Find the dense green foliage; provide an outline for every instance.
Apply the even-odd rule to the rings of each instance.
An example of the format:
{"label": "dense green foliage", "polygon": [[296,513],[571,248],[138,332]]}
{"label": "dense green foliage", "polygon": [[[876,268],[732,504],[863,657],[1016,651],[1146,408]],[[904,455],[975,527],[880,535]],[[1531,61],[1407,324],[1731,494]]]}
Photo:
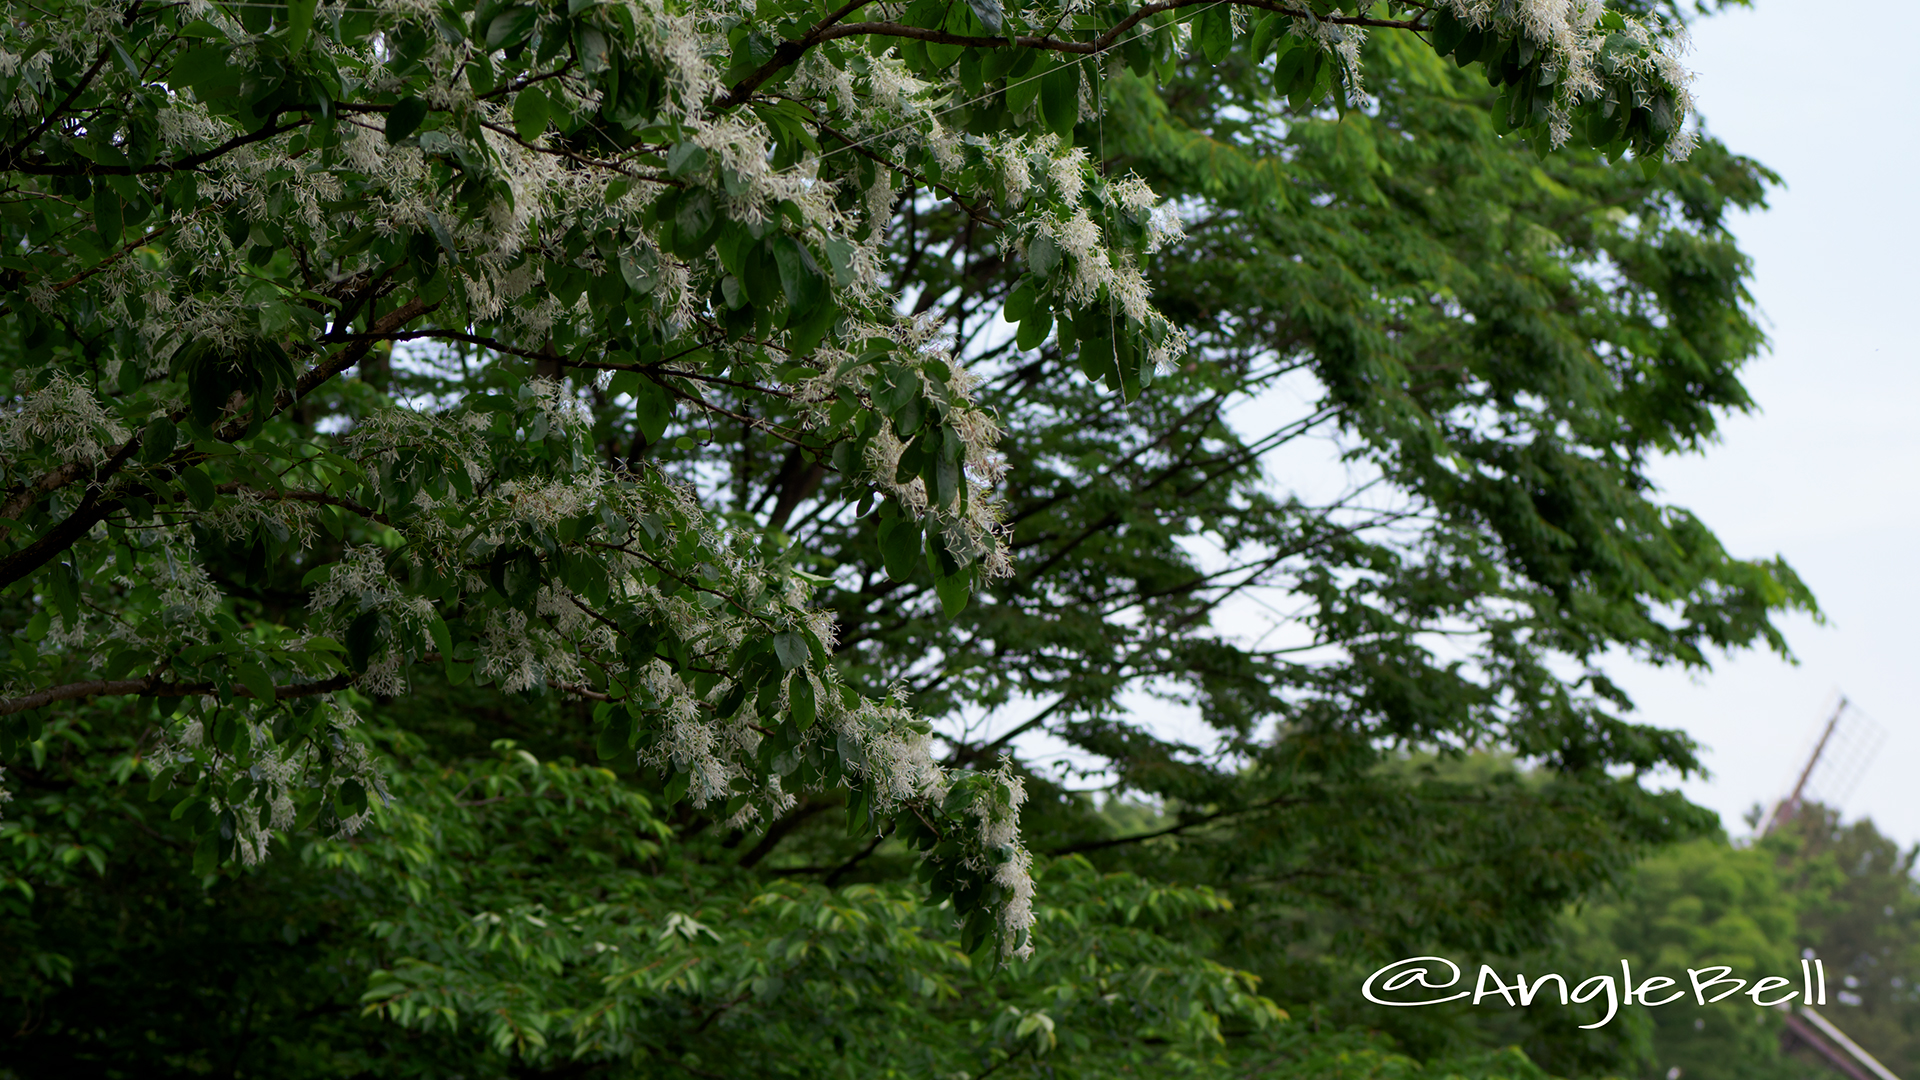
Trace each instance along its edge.
{"label": "dense green foliage", "polygon": [[[1828,976],[1828,1002],[1817,1010],[1899,1076],[1917,1071],[1912,1032],[1920,1016],[1912,988],[1917,966],[1912,928],[1920,891],[1912,873],[1914,852],[1903,853],[1868,821],[1842,825],[1836,810],[1810,803],[1783,826],[1751,846],[1731,847],[1724,837],[1701,838],[1643,860],[1615,892],[1567,917],[1568,932],[1541,964],[1596,969],[1625,956],[1643,973],[1673,973],[1714,964],[1731,965],[1740,975],[1779,974],[1792,978],[1804,950],[1822,960]],[[1704,1080],[1837,1075],[1816,1053],[1788,1038],[1791,1051],[1783,1053],[1781,1017],[1742,999],[1701,1007],[1689,1002],[1628,1014],[1626,1047],[1638,1075],[1661,1076],[1678,1067],[1682,1076]],[[1594,1054],[1596,1035],[1547,1042],[1534,1035],[1526,1044],[1544,1066],[1571,1074],[1579,1053]]]}
{"label": "dense green foliage", "polygon": [[[1028,348],[1046,343],[1129,398],[1185,353],[1184,332],[1152,307],[1140,264],[1179,228],[1139,177],[1112,175],[1078,143],[1118,72],[1177,78],[1189,44],[1266,65],[1295,108],[1358,101],[1365,28],[1429,31],[1434,47],[1507,89],[1494,115],[1538,147],[1588,144],[1647,166],[1688,149],[1686,83],[1660,25],[1615,12],[1329,2],[1269,11],[1238,46],[1232,4],[1005,10],[998,0],[825,10],[803,0],[752,5],[452,3],[442,8],[256,3],[182,6],[66,0],[49,16],[5,19],[4,98],[6,384],[0,587],[31,593],[36,608],[0,666],[0,753],[42,740],[40,709],[96,696],[136,694],[176,701],[156,761],[181,786],[200,869],[264,858],[273,832],[321,821],[354,831],[391,795],[331,692],[405,693],[415,664],[511,692],[546,686],[602,701],[600,745],[664,772],[669,795],[742,824],[780,817],[801,793],[847,790],[855,828],[911,830],[940,896],[965,914],[964,946],[1028,953],[1032,886],[1017,824],[1020,782],[1004,769],[948,774],[929,758],[926,721],[839,678],[835,629],[778,531],[807,492],[788,491],[765,520],[708,516],[675,474],[704,465],[694,431],[730,423],[789,448],[794,477],[833,469],[835,494],[879,513],[882,565],[898,581],[923,564],[947,616],[1010,568],[995,417],[974,396],[979,374],[895,300],[940,283],[893,280],[896,207],[938,190],[1030,270],[1006,301]],[[405,344],[459,362],[460,377],[399,409],[340,386]],[[595,382],[599,416],[557,376]]]}
{"label": "dense green foliage", "polygon": [[[1804,938],[1797,916],[1802,901],[1785,888],[1775,851],[1761,848],[1735,849],[1716,836],[1680,846],[1641,863],[1618,898],[1583,912],[1569,950],[1591,966],[1629,958],[1641,972],[1682,976],[1686,969],[1726,964],[1748,979],[1764,975],[1795,976]],[[1642,1010],[1635,1039],[1642,1073],[1655,1076],[1680,1067],[1683,1076],[1720,1080],[1801,1077],[1808,1071],[1780,1054],[1781,1018],[1741,997],[1702,1007],[1686,999],[1665,1008]]]}
{"label": "dense green foliage", "polygon": [[1899,1076],[1920,1075],[1920,921],[1920,884],[1913,875],[1920,846],[1901,851],[1897,843],[1880,833],[1869,819],[1844,825],[1837,810],[1810,803],[1770,836],[1765,849],[1779,857],[1789,891],[1800,898],[1798,918],[1803,943],[1823,958],[1831,985],[1829,1016],[1853,1039]]}
{"label": "dense green foliage", "polygon": [[[1638,724],[1596,663],[1614,646],[1652,663],[1703,664],[1710,649],[1782,644],[1773,616],[1812,600],[1784,563],[1730,558],[1700,521],[1655,499],[1645,465],[1708,440],[1759,344],[1726,212],[1759,205],[1770,175],[1711,140],[1658,170],[1620,156],[1669,146],[1677,101],[1645,25],[1615,12],[1580,55],[1536,45],[1515,10],[1466,34],[1469,6],[1345,5],[1241,28],[1222,6],[1157,14],[1151,51],[1110,36],[1128,14],[1105,6],[1018,51],[980,33],[1032,15],[977,1],[829,37],[827,13],[799,3],[738,12],[601,5],[402,8],[71,9],[109,44],[61,42],[6,77],[31,108],[10,112],[5,386],[5,814],[0,870],[0,1022],[14,1075],[448,1076],[1542,1076],[1509,1042],[1570,1073],[1637,1063],[1635,1045],[1494,1030],[1470,1016],[1363,1009],[1353,987],[1380,960],[1425,951],[1517,956],[1552,947],[1557,914],[1710,819],[1639,776],[1697,766],[1685,737]],[[1328,494],[1274,468],[1339,456],[1349,483]],[[1155,696],[1198,717],[1186,745],[1136,707]],[[1248,602],[1285,611],[1275,643],[1237,625]],[[1106,800],[1038,759],[1065,745]],[[1458,758],[1470,746],[1524,755],[1532,773]],[[1595,64],[1597,95],[1540,80]],[[1081,45],[1125,53],[1126,70],[1080,62]]]}

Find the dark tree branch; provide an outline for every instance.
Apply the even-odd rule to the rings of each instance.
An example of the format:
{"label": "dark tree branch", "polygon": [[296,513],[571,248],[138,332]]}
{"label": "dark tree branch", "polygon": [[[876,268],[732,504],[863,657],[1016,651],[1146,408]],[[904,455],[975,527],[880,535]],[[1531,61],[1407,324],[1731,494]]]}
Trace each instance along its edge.
{"label": "dark tree branch", "polygon": [[[212,694],[218,689],[212,682],[186,684],[161,682],[152,677],[138,679],[96,680],[54,686],[17,698],[0,701],[0,717],[60,702],[102,696],[142,695],[168,698]],[[273,688],[276,698],[300,697],[334,692],[350,685],[359,676],[352,674],[342,674],[318,682],[290,684]],[[233,686],[232,691],[236,697],[253,697],[252,691],[243,686]]]}
{"label": "dark tree branch", "polygon": [[[72,545],[96,525],[123,507],[122,497],[100,502],[101,486],[113,474],[110,470],[96,478],[96,483],[75,510],[41,536],[20,549],[0,557],[0,589],[26,577]],[[357,341],[301,375],[292,391],[282,391],[271,412],[283,411],[329,380],[360,361],[372,348],[373,341]],[[433,308],[416,298],[375,321],[375,329],[380,333],[392,332]],[[249,425],[237,419],[216,432],[217,437],[230,442],[240,437]],[[109,462],[115,470],[128,459],[138,444],[137,434],[129,439]],[[121,496],[152,493],[151,485],[138,485]],[[165,471],[168,478],[186,464],[184,460]]]}
{"label": "dark tree branch", "polygon": [[846,874],[871,855],[886,838],[885,834],[876,834],[864,849],[827,874],[822,883],[827,888],[831,889]]}
{"label": "dark tree branch", "polygon": [[[46,114],[41,123],[30,133],[6,152],[8,158],[15,157],[54,125],[92,82],[111,55],[111,47],[103,47],[93,63],[63,100]],[[133,10],[137,11],[138,3]]]}
{"label": "dark tree branch", "polygon": [[127,175],[132,176],[193,170],[240,147],[263,141],[311,123],[310,117],[302,117],[281,125],[272,120],[255,131],[236,136],[211,149],[169,162],[157,162],[144,166],[116,165],[87,161],[69,165],[52,165],[43,160],[24,157],[16,148],[0,154],[0,171],[14,171],[31,175],[59,176],[98,175]]}
{"label": "dark tree branch", "polygon": [[1070,695],[1063,694],[1040,712],[1001,736],[978,747],[957,744],[947,763],[949,767],[956,767],[988,757],[997,749],[1003,747],[1019,736],[1042,725],[1053,715],[1065,707],[1071,699]]}
{"label": "dark tree branch", "polygon": [[809,460],[797,446],[790,450],[768,488],[765,495],[775,499],[768,521],[770,528],[784,529],[795,508],[815,493],[831,470],[820,459]]}
{"label": "dark tree branch", "polygon": [[810,800],[770,825],[758,843],[739,859],[738,866],[743,869],[750,869],[772,852],[785,837],[810,818],[838,804],[820,800]]}
{"label": "dark tree branch", "polygon": [[[1093,56],[1115,47],[1140,22],[1156,14],[1186,7],[1217,4],[1223,0],[1163,0],[1142,6],[1090,41],[1077,41],[1045,36],[1000,37],[956,34],[889,21],[842,24],[838,20],[865,3],[851,3],[832,14],[799,39],[782,43],[768,61],[716,98],[712,106],[716,111],[733,108],[748,101],[759,87],[821,43],[842,38],[866,35],[915,39],[934,44],[962,45],[985,49],[1017,47]],[[1270,0],[1224,0],[1228,3],[1333,24],[1420,31],[1426,28],[1416,20],[1379,19],[1367,16],[1317,15]]]}
{"label": "dark tree branch", "polygon": [[1253,806],[1222,810],[1188,819],[1168,827],[1137,835],[1071,844],[1049,850],[1048,855],[1057,856],[1099,850],[1138,843],[1167,836],[1179,835],[1191,829],[1220,820],[1284,806],[1308,804],[1311,800],[1303,798],[1274,798]]}

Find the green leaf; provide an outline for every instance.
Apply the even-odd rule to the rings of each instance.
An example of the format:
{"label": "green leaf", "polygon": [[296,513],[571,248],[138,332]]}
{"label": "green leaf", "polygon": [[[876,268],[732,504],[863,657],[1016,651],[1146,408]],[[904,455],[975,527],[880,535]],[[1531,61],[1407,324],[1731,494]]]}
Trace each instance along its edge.
{"label": "green leaf", "polygon": [[358,780],[350,778],[341,782],[335,793],[335,804],[337,813],[343,818],[355,816],[366,811],[368,807],[367,793],[364,787]]}
{"label": "green leaf", "polygon": [[1039,233],[1027,242],[1027,260],[1034,273],[1043,278],[1051,277],[1055,269],[1059,266],[1061,254],[1057,243],[1047,234]]}
{"label": "green leaf", "polygon": [[146,376],[143,365],[137,362],[127,361],[120,364],[114,376],[114,384],[123,397],[131,397],[144,385]]}
{"label": "green leaf", "polygon": [[827,298],[827,288],[825,278],[809,250],[792,236],[782,235],[774,240],[772,248],[782,288],[789,303],[797,314],[804,314],[812,311]]}
{"label": "green leaf", "polygon": [[456,245],[452,234],[439,214],[429,210],[424,215],[430,231],[441,249],[456,266],[460,261],[460,252]]}
{"label": "green leaf", "polygon": [[675,143],[669,150],[666,161],[669,175],[679,178],[702,172],[707,168],[709,157],[707,151],[696,143],[688,142]]}
{"label": "green leaf", "polygon": [[133,649],[122,649],[116,651],[103,666],[101,674],[107,679],[112,680],[121,678],[147,658],[143,652]]}
{"label": "green leaf", "polygon": [[804,670],[793,671],[789,679],[788,692],[789,707],[795,723],[802,732],[812,729],[818,719],[816,693],[810,678]]}
{"label": "green leaf", "polygon": [[[1289,45],[1280,51],[1274,67],[1273,86],[1276,93],[1283,96],[1295,96],[1303,82],[1310,85],[1314,62],[1320,53],[1316,44],[1288,39]],[[1297,98],[1294,103],[1295,109],[1300,107]]]}
{"label": "green leaf", "polygon": [[490,581],[498,593],[514,607],[523,607],[534,599],[542,583],[540,562],[537,555],[529,549],[503,547],[496,553],[489,566]]}
{"label": "green leaf", "polygon": [[869,799],[866,789],[862,787],[855,787],[850,790],[847,803],[848,837],[856,839],[870,837],[873,833],[871,816],[868,806]]}
{"label": "green leaf", "polygon": [[1057,64],[1040,78],[1040,113],[1046,128],[1070,143],[1078,120],[1081,77],[1078,61],[1068,60]]}
{"label": "green leaf", "polygon": [[[1044,75],[1036,74],[1029,69],[1024,71],[1017,67],[1007,75],[1006,102],[1009,113],[1022,114],[1035,101],[1041,91]],[[1026,55],[1032,56],[1037,50],[1019,50]]]}
{"label": "green leaf", "polygon": [[119,194],[103,182],[96,187],[93,200],[94,222],[102,240],[109,246],[116,246],[124,229],[123,220],[123,204]]}
{"label": "green leaf", "polygon": [[79,624],[80,583],[77,572],[70,562],[60,562],[51,568],[48,580],[54,594],[56,604],[62,616],[65,627],[70,630]]}
{"label": "green leaf", "polygon": [[353,671],[365,671],[372,657],[386,640],[388,621],[383,613],[375,609],[359,614],[349,625],[344,635],[350,666]]}
{"label": "green leaf", "polygon": [[1002,31],[1004,20],[1004,11],[1000,0],[968,0],[972,11],[992,34],[998,34]]}
{"label": "green leaf", "polygon": [[514,6],[491,18],[486,28],[485,43],[489,50],[508,48],[523,41],[532,33],[538,18],[538,10],[530,6]]}
{"label": "green leaf", "polygon": [[257,700],[265,704],[271,704],[277,699],[274,682],[268,671],[262,666],[256,663],[242,663],[239,667],[238,674],[239,682],[248,689]]}
{"label": "green leaf", "polygon": [[1040,292],[1037,279],[1029,277],[1022,280],[1010,294],[1003,308],[1002,317],[1006,322],[1017,324],[1025,320],[1034,307],[1040,296]]}
{"label": "green leaf", "polygon": [[791,317],[788,328],[790,351],[797,356],[809,355],[833,328],[839,318],[840,309],[833,303],[824,299],[812,307]]}
{"label": "green leaf", "polygon": [[657,265],[652,253],[644,248],[637,252],[630,250],[621,253],[619,263],[621,274],[628,287],[634,294],[643,296],[652,292],[656,284],[655,273]]}
{"label": "green leaf", "polygon": [[1284,35],[1287,31],[1287,23],[1283,22],[1283,17],[1276,14],[1269,14],[1259,19],[1252,30],[1247,59],[1252,63],[1257,64],[1264,60],[1277,35]]}
{"label": "green leaf", "polygon": [[193,871],[195,875],[203,877],[213,874],[218,869],[220,862],[219,836],[217,832],[209,830],[200,836],[194,850],[193,861]]}
{"label": "green leaf", "polygon": [[747,246],[742,253],[740,282],[754,306],[771,309],[780,304],[782,287],[779,262],[774,253],[771,242]]}
{"label": "green leaf", "polygon": [[649,444],[659,442],[674,416],[673,398],[669,391],[650,378],[641,375],[637,385],[632,391],[635,401],[636,425]]}
{"label": "green leaf", "polygon": [[898,413],[919,395],[921,390],[921,378],[917,371],[903,366],[887,365],[880,370],[885,380],[875,387],[871,396],[873,407],[884,415],[891,416]]}
{"label": "green leaf", "polygon": [[1039,348],[1053,328],[1053,312],[1045,308],[1039,308],[1028,315],[1021,323],[1016,336],[1016,346],[1023,350],[1033,350]]}
{"label": "green leaf", "polygon": [[842,238],[830,236],[824,245],[828,258],[833,270],[836,283],[843,287],[851,285],[856,277],[852,257],[855,251],[854,246]]}
{"label": "green leaf", "polygon": [[745,703],[751,689],[743,672],[721,696],[715,705],[715,716],[723,721],[737,715]]}
{"label": "green leaf", "polygon": [[910,578],[921,553],[923,533],[919,522],[902,516],[881,519],[879,527],[879,542],[886,573],[891,580],[904,581]]}
{"label": "green leaf", "polygon": [[148,802],[156,802],[170,793],[172,779],[177,770],[177,766],[168,766],[155,775],[149,785],[148,796]]}
{"label": "green leaf", "polygon": [[177,442],[178,432],[176,425],[163,413],[150,421],[142,434],[141,459],[145,464],[158,464],[171,454]]}
{"label": "green leaf", "polygon": [[417,96],[408,96],[393,105],[388,115],[385,127],[385,138],[389,144],[395,144],[413,134],[425,119],[428,109],[426,102]]}
{"label": "green leaf", "polygon": [[318,0],[288,0],[287,38],[289,51],[298,54],[304,47],[312,25]]}
{"label": "green leaf", "polygon": [[1224,4],[1217,4],[1204,7],[1197,21],[1195,40],[1209,63],[1217,64],[1231,50],[1234,37],[1232,26],[1232,6]]}
{"label": "green leaf", "polygon": [[1436,9],[1429,16],[1431,27],[1431,41],[1435,52],[1442,57],[1451,55],[1460,44],[1469,28],[1467,24],[1443,6]]}
{"label": "green leaf", "polygon": [[187,49],[174,64],[168,81],[171,85],[191,88],[201,100],[220,95],[216,91],[238,85],[239,71],[228,64],[228,49],[221,45],[210,45]]}
{"label": "green leaf", "polygon": [[773,649],[782,667],[791,670],[806,663],[809,651],[804,635],[796,631],[783,631],[773,637]]}
{"label": "green leaf", "polygon": [[632,764],[633,758],[630,741],[633,729],[632,718],[624,708],[614,708],[611,715],[601,728],[596,739],[596,754],[602,761]]}
{"label": "green leaf", "polygon": [[674,215],[673,248],[675,253],[689,259],[703,255],[711,248],[725,222],[725,217],[715,208],[713,195],[703,188],[680,200]]}
{"label": "green leaf", "polygon": [[437,617],[430,622],[428,629],[433,643],[443,658],[451,658],[453,654],[453,646],[449,629],[444,620]]}
{"label": "green leaf", "polygon": [[513,108],[514,125],[516,134],[523,142],[532,143],[548,128],[551,104],[546,94],[536,87],[530,87],[520,91],[516,97]]}
{"label": "green leaf", "polygon": [[203,469],[198,466],[189,466],[181,470],[179,478],[195,508],[203,512],[211,509],[215,503],[216,493],[214,485]]}

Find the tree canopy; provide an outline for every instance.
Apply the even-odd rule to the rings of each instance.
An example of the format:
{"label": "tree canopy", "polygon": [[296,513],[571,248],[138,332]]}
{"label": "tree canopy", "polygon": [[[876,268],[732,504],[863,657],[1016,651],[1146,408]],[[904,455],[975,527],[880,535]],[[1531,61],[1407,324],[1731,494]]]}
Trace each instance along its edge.
{"label": "tree canopy", "polygon": [[[1718,414],[1748,405],[1736,371],[1761,346],[1725,213],[1761,204],[1769,173],[1688,127],[1685,80],[1654,11],[1553,4],[956,4],[148,4],[142,1],[6,22],[4,148],[0,587],[11,644],[0,679],[0,757],[9,766],[8,977],[38,1062],[130,1062],[158,1040],[177,1071],[494,1075],[575,1065],[653,1075],[954,1073],[1033,1066],[1100,1076],[1125,1068],[1414,1069],[1332,996],[1365,957],[1415,944],[1513,952],[1540,945],[1560,907],[1615,878],[1643,849],[1702,829],[1701,811],[1638,784],[1647,770],[1698,767],[1684,736],[1634,723],[1597,661],[1616,645],[1654,663],[1705,664],[1711,649],[1783,644],[1773,615],[1813,601],[1783,562],[1738,560],[1645,478],[1649,459],[1710,441]],[[1276,450],[1330,442],[1355,480],[1329,501],[1302,496],[1268,471]],[[1534,1075],[1525,1058],[1485,1054],[1455,1027],[1392,1030],[1399,1046],[1486,1075]],[[1019,756],[1041,732],[1082,753],[1123,799],[1100,804]],[[1499,747],[1548,767],[1536,776],[1455,773],[1404,752]],[[1245,640],[1218,616],[1247,595],[1290,605],[1285,644]],[[1210,741],[1185,746],[1128,708],[1143,693],[1195,708]],[[969,723],[1026,710],[990,738]]]}

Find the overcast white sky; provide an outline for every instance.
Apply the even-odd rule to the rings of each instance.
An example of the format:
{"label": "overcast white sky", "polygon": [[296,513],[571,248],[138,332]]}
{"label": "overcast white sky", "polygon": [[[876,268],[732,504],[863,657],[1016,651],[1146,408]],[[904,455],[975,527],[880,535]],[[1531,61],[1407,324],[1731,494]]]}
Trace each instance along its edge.
{"label": "overcast white sky", "polygon": [[[1668,461],[1655,471],[1670,501],[1699,512],[1737,556],[1785,555],[1821,599],[1828,625],[1795,620],[1789,632],[1798,667],[1761,655],[1723,662],[1704,677],[1618,668],[1650,722],[1686,729],[1706,745],[1712,780],[1682,785],[1693,800],[1720,811],[1731,833],[1744,834],[1741,812],[1787,787],[1832,696],[1842,691],[1885,731],[1885,741],[1842,806],[1849,817],[1868,816],[1905,846],[1920,841],[1920,573],[1913,556],[1920,530],[1920,375],[1912,326],[1920,308],[1915,259],[1920,250],[1920,121],[1911,103],[1920,99],[1920,69],[1910,45],[1920,33],[1920,3],[1869,4],[1843,0],[1758,0],[1756,8],[1703,19],[1694,30],[1695,96],[1710,132],[1780,173],[1786,183],[1767,211],[1742,217],[1733,227],[1758,271],[1754,291],[1773,338],[1772,352],[1751,366],[1746,382],[1761,411],[1726,422],[1724,441],[1701,457]],[[1845,66],[1818,59],[1809,36],[1817,26],[1847,26]]]}

